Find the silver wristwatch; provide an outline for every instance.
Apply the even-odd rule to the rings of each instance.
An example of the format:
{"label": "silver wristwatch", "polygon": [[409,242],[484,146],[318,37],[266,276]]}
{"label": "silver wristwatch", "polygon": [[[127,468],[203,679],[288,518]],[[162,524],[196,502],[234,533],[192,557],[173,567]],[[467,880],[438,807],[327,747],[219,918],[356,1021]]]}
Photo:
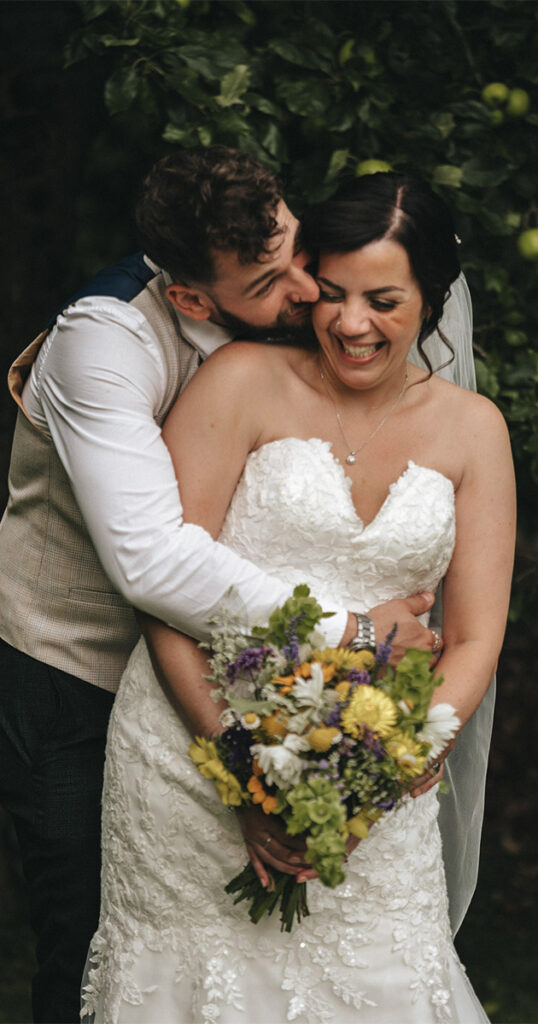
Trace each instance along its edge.
{"label": "silver wristwatch", "polygon": [[373,622],[365,613],[353,612],[356,616],[357,620],[357,634],[346,646],[350,649],[356,651],[363,650],[367,650],[375,654],[376,652],[376,645],[375,630]]}

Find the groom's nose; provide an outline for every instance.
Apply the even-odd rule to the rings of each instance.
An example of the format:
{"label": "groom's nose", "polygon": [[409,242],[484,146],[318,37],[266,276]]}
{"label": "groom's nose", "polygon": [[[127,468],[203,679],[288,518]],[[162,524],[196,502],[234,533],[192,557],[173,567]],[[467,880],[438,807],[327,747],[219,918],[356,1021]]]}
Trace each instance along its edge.
{"label": "groom's nose", "polygon": [[319,297],[319,288],[315,280],[307,270],[308,260],[306,253],[299,253],[293,262],[291,269],[291,289],[289,295],[290,299],[294,304],[301,303],[313,303],[317,301]]}

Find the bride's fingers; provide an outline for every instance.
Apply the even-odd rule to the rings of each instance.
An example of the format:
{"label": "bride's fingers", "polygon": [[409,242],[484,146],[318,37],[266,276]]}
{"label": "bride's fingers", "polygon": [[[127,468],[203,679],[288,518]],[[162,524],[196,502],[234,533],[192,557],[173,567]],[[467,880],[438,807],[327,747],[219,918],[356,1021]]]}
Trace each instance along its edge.
{"label": "bride's fingers", "polygon": [[262,886],[269,891],[274,887],[274,883],[265,866],[256,853],[254,849],[251,845],[247,844],[247,850],[252,864]]}
{"label": "bride's fingers", "polygon": [[295,874],[302,870],[310,870],[310,865],[305,861],[303,853],[291,850],[269,837],[267,838],[271,841],[266,840],[262,842],[251,839],[248,841],[254,849],[259,860],[286,873]]}
{"label": "bride's fingers", "polygon": [[442,779],[444,772],[444,763],[440,763],[437,769],[434,771],[430,768],[421,776],[414,781],[409,788],[409,795],[414,798],[423,795],[436,785]]}

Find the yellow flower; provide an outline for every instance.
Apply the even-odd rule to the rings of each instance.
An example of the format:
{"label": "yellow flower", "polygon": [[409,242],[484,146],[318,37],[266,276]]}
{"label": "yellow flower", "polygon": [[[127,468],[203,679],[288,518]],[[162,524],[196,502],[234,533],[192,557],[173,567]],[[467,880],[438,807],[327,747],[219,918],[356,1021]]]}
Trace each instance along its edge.
{"label": "yellow flower", "polygon": [[369,827],[368,817],[360,812],[347,821],[346,825],[349,832],[350,833],[360,839],[365,839],[368,837]]}
{"label": "yellow flower", "polygon": [[334,688],[335,692],[336,692],[341,700],[345,700],[348,696],[351,685],[349,681],[345,680],[336,685]]}
{"label": "yellow flower", "polygon": [[347,831],[360,839],[364,839],[368,837],[369,830],[372,824],[381,817],[382,812],[375,808],[365,806],[355,816],[346,822]]}
{"label": "yellow flower", "polygon": [[422,753],[420,745],[404,732],[395,732],[385,744],[387,750],[396,761],[398,765],[408,777],[420,776],[423,773],[426,762],[426,756]]}
{"label": "yellow flower", "polygon": [[341,735],[339,729],[335,727],[319,727],[311,730],[308,734],[307,738],[312,749],[319,753],[326,752],[331,746],[336,738]]}
{"label": "yellow flower", "polygon": [[217,794],[224,805],[239,806],[247,795],[242,789],[239,782],[232,773],[227,770],[218,755],[215,743],[202,737],[196,737],[195,741],[189,746],[189,755],[202,775],[207,779],[212,779],[215,783]]}
{"label": "yellow flower", "polygon": [[397,720],[397,711],[393,701],[382,691],[370,685],[359,685],[355,691],[348,706],[342,713],[341,723],[345,732],[354,737],[358,737],[361,733],[362,728],[366,727],[381,737],[388,736]]}
{"label": "yellow flower", "polygon": [[336,670],[341,670],[348,671],[352,669],[359,671],[364,670],[368,670],[373,666],[375,659],[373,653],[367,650],[355,651],[344,648],[332,649],[332,647],[314,651],[313,660],[321,661],[324,664],[331,663]]}

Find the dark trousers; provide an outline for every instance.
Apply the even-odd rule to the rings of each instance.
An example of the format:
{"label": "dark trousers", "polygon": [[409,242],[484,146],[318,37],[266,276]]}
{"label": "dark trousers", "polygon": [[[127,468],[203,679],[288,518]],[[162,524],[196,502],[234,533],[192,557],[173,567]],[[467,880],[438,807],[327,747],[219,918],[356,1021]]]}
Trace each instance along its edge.
{"label": "dark trousers", "polygon": [[80,984],[90,939],[97,926],[99,910],[101,795],[106,732],[114,695],[31,658],[0,641],[0,799],[12,817],[16,828],[28,893],[32,927],[36,930],[38,971],[33,984],[33,1019],[41,1024],[73,1024],[79,1020]]}

